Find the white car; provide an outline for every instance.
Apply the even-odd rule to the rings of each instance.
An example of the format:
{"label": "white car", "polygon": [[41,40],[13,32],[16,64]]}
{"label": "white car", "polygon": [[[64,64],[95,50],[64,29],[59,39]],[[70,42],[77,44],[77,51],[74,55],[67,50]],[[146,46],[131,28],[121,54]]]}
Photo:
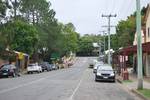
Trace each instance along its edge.
{"label": "white car", "polygon": [[94,73],[98,72],[97,71],[97,68],[102,66],[104,63],[102,62],[98,62],[94,65],[93,72]]}
{"label": "white car", "polygon": [[94,60],[90,60],[89,65],[91,67],[92,67],[98,62],[95,58]]}
{"label": "white car", "polygon": [[35,63],[33,64],[29,64],[27,68],[27,73],[29,74],[35,72],[39,73],[42,72],[42,67],[37,64],[39,63]]}
{"label": "white car", "polygon": [[51,64],[52,68],[52,70],[54,70],[58,69],[56,65],[55,64]]}

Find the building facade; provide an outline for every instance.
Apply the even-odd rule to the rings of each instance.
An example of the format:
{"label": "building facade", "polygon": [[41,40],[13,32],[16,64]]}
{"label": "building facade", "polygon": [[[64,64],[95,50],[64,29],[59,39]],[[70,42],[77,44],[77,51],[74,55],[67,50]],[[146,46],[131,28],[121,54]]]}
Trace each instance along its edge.
{"label": "building facade", "polygon": [[[143,28],[141,32],[142,36],[142,44],[146,44],[147,46],[145,47],[149,47],[150,39],[150,3],[147,8],[147,10],[145,18],[145,26],[143,26]],[[150,52],[146,50],[144,50],[143,53],[143,74],[148,77],[150,77]],[[133,57],[133,61],[134,61],[133,65],[135,70],[137,71],[137,54],[135,53]],[[135,45],[136,47],[137,43],[137,35],[135,32],[135,35],[133,45]],[[145,49],[144,47],[143,49]]]}
{"label": "building facade", "polygon": [[[150,42],[150,2],[147,9],[147,11],[145,20],[146,22],[146,42]],[[150,77],[150,53],[146,53],[145,55],[146,69],[146,76]]]}
{"label": "building facade", "polygon": [[[143,67],[143,75],[147,77],[150,77],[150,2],[147,8],[146,14],[144,22],[145,23],[142,27],[141,34],[142,32],[142,51],[143,57],[142,55],[143,65],[142,63]],[[137,63],[137,34],[135,33],[133,44],[132,46],[125,47],[120,49],[113,54],[114,60],[114,64],[117,65],[120,72],[121,73],[129,67],[127,64],[127,61],[125,59],[127,55],[128,57],[133,55],[133,61],[132,66],[134,69],[133,71],[137,73],[137,66],[138,68]],[[122,58],[124,60],[121,60]],[[121,59],[120,58],[121,56]]]}

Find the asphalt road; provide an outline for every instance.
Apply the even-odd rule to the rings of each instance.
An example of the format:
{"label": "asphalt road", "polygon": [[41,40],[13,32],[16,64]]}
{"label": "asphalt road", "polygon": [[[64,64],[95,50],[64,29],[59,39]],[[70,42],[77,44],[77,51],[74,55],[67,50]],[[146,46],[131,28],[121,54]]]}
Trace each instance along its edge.
{"label": "asphalt road", "polygon": [[0,100],[140,100],[132,94],[130,93],[123,87],[118,83],[100,82],[95,82],[94,79],[94,74],[93,74],[91,69],[88,68],[88,60],[93,58],[79,58],[76,62],[73,67],[67,69],[57,70],[58,71],[45,72],[40,74],[24,75],[18,78],[10,78],[0,79]]}

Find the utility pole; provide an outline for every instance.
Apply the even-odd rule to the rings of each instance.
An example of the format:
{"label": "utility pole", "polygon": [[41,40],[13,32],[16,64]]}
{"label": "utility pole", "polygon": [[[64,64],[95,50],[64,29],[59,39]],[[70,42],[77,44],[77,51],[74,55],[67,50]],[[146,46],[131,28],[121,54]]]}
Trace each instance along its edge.
{"label": "utility pole", "polygon": [[116,17],[117,15],[116,14],[114,15],[109,14],[111,15],[103,15],[102,13],[102,17],[104,17],[108,18],[108,51],[109,49],[108,56],[108,64],[110,65],[111,64],[110,59],[110,26],[111,28],[110,21],[111,16],[112,17]]}
{"label": "utility pole", "polygon": [[106,42],[105,41],[106,31],[100,31],[98,32],[102,32],[104,37],[104,44],[103,42],[104,46],[104,53],[106,49],[106,43],[105,45]]}
{"label": "utility pole", "polygon": [[141,38],[142,40],[141,31],[141,10],[140,6],[141,8],[140,4],[140,0],[136,0],[136,6],[137,10],[136,15],[136,25],[137,39],[137,54],[138,60],[137,58],[138,62],[138,87],[136,88],[141,89],[143,89],[143,71],[142,67],[143,69],[142,62],[142,45]]}
{"label": "utility pole", "polygon": [[101,42],[99,40],[99,58],[101,55]]}

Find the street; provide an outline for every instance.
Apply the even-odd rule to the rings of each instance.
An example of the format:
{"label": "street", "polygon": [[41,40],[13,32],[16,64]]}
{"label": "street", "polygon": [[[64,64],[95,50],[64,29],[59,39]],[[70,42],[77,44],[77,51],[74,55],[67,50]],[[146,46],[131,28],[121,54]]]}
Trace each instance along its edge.
{"label": "street", "polygon": [[0,79],[0,100],[141,100],[137,98],[137,97],[130,93],[125,89],[118,83],[106,82],[95,82],[94,79],[94,75],[91,68],[90,70],[88,67],[88,63],[89,59],[93,59],[91,58],[82,57],[77,59],[76,63],[70,68],[53,71],[49,72],[45,72],[40,74],[22,75],[21,77],[15,78],[6,78]]}

